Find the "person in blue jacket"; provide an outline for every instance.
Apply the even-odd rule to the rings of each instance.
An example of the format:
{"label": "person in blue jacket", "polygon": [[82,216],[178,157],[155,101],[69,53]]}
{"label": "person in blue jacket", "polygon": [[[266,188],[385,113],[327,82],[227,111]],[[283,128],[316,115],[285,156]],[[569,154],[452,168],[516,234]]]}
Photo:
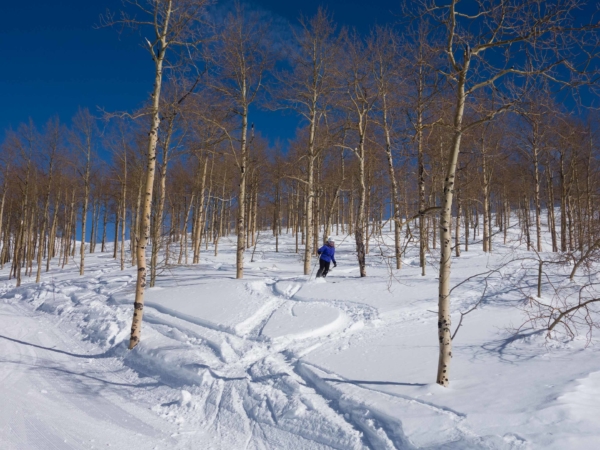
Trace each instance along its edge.
{"label": "person in blue jacket", "polygon": [[333,262],[334,267],[338,267],[335,258],[335,244],[333,238],[329,237],[325,245],[321,247],[318,251],[318,253],[320,256],[319,262],[320,266],[316,276],[317,278],[322,277],[326,277],[329,271],[331,262]]}

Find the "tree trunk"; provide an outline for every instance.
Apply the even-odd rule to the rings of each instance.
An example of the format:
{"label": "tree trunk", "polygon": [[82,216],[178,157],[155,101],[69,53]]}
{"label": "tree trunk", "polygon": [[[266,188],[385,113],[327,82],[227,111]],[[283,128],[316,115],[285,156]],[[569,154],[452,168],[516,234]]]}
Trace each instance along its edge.
{"label": "tree trunk", "polygon": [[558,249],[558,245],[556,229],[555,209],[554,186],[551,168],[549,162],[546,168],[546,173],[547,191],[548,197],[547,202],[548,226],[550,230],[552,243],[552,251],[557,253]]}
{"label": "tree trunk", "polygon": [[90,254],[94,253],[95,247],[95,239],[97,220],[96,222],[97,203],[95,197],[92,201],[91,219],[91,230],[90,245],[89,252]]}
{"label": "tree trunk", "polygon": [[165,142],[163,154],[163,164],[160,170],[159,191],[157,208],[152,226],[151,243],[152,241],[150,268],[150,288],[155,286],[158,261],[158,254],[161,246],[163,222],[165,198],[166,198],[166,186],[168,159],[168,150],[170,133],[168,134]]}
{"label": "tree trunk", "polygon": [[[46,197],[44,205],[40,235],[40,241],[43,242],[45,238],[47,230],[47,226],[49,210],[50,200],[50,195],[52,179],[52,170],[50,167],[48,184],[47,186]],[[38,252],[37,262],[37,266],[36,283],[39,283],[41,279],[42,263],[43,252],[42,251],[42,245]],[[4,197],[3,195],[2,204],[2,210],[4,206]],[[0,210],[0,224],[1,222],[2,214]],[[48,244],[48,248],[50,248],[50,244]],[[50,166],[52,168],[52,162]]]}
{"label": "tree trunk", "polygon": [[117,259],[118,254],[119,240],[119,228],[120,224],[121,204],[121,199],[119,199],[119,200],[115,207],[115,223],[114,240],[113,255],[113,259]]}
{"label": "tree trunk", "polygon": [[366,277],[366,258],[364,238],[365,226],[365,210],[366,196],[365,173],[365,153],[364,138],[365,140],[364,129],[361,124],[359,150],[359,202],[354,232],[355,236],[357,256],[360,274],[361,277]]}
{"label": "tree trunk", "polygon": [[89,184],[90,170],[90,161],[88,164],[86,171],[86,176],[84,182],[84,196],[82,208],[82,231],[80,251],[80,276],[84,275],[85,269],[85,255],[86,233],[87,218],[89,201],[90,188]]}
{"label": "tree trunk", "polygon": [[565,252],[568,250],[567,245],[567,235],[568,231],[567,226],[567,190],[565,178],[564,161],[564,150],[560,152],[559,176],[561,193],[560,203],[561,209],[561,215],[560,219],[561,227],[560,244],[560,248],[561,252]]}
{"label": "tree trunk", "polygon": [[124,181],[122,189],[121,212],[121,247],[120,251],[121,261],[121,270],[125,270],[125,248],[126,226],[127,207],[126,200],[126,195],[127,193],[126,188],[126,184]]}
{"label": "tree trunk", "polygon": [[60,202],[60,188],[56,198],[55,204],[54,211],[50,233],[49,238],[49,244],[47,257],[46,264],[46,272],[49,272],[51,259],[55,256],[56,235],[58,226],[58,214]]}
{"label": "tree trunk", "polygon": [[200,249],[202,238],[202,231],[204,223],[204,213],[205,191],[206,180],[208,163],[208,156],[205,160],[203,165],[199,191],[198,194],[198,211],[196,220],[196,224],[194,226],[196,233],[194,248],[193,264],[198,264],[200,259]]}
{"label": "tree trunk", "polygon": [[442,207],[440,218],[440,243],[441,249],[439,271],[438,325],[439,357],[436,383],[447,387],[449,383],[449,372],[452,355],[450,300],[451,247],[450,225],[455,181],[456,168],[462,136],[462,123],[466,96],[465,91],[465,84],[468,65],[466,65],[463,71],[459,73],[457,103],[454,118],[454,132],[444,184]]}
{"label": "tree trunk", "polygon": [[[236,279],[243,279],[244,262],[245,240],[245,225],[246,217],[245,213],[246,191],[246,182],[248,158],[247,143],[248,113],[248,108],[245,104],[243,110],[242,123],[241,154],[239,170],[240,168],[239,195],[238,202],[237,237],[236,266]],[[245,79],[244,81],[243,88],[243,95],[245,100],[246,92]]]}
{"label": "tree trunk", "polygon": [[[540,189],[539,162],[538,156],[539,150],[536,143],[534,143],[533,152],[534,178],[534,195],[535,209],[536,231],[536,246],[537,252],[542,252],[541,235],[541,212]],[[534,122],[534,128],[534,134],[536,140],[538,135],[537,126],[537,122]]]}
{"label": "tree trunk", "polygon": [[[104,205],[103,218],[103,227],[101,245],[101,252],[105,252],[106,240],[106,230],[108,218],[108,207],[105,200],[103,207]],[[131,229],[130,231],[130,240],[131,238]]]}
{"label": "tree trunk", "polygon": [[[150,233],[150,223],[156,161],[156,150],[160,120],[159,109],[162,80],[162,67],[166,50],[165,29],[160,39],[160,48],[155,58],[155,75],[154,86],[152,95],[151,124],[148,140],[147,161],[146,178],[140,232],[138,239],[136,251],[137,255],[137,275],[134,308],[129,349],[133,349],[140,341],[144,302],[144,290],[146,286],[147,269],[146,264],[146,248]],[[170,0],[167,15],[167,25],[171,10]]]}
{"label": "tree trunk", "polygon": [[[394,239],[396,265],[396,269],[401,269],[401,245],[400,238],[401,212],[399,196],[393,161],[392,148],[390,129],[387,116],[387,99],[385,93],[382,98],[383,106],[383,121],[386,140],[386,153],[388,165],[388,171],[392,188],[393,216],[393,220],[395,224],[394,231],[395,241]],[[419,140],[419,149],[421,144]],[[419,221],[423,221],[421,217]]]}
{"label": "tree trunk", "polygon": [[461,253],[460,246],[460,224],[462,213],[462,205],[460,195],[460,193],[457,189],[457,211],[455,231],[455,253],[456,257],[460,257]]}
{"label": "tree trunk", "polygon": [[483,200],[483,252],[490,252],[489,245],[490,238],[489,231],[489,227],[488,223],[489,219],[489,209],[490,205],[489,198],[490,197],[489,190],[489,176],[487,164],[487,160],[484,145],[482,141],[482,166],[483,186],[482,185]]}

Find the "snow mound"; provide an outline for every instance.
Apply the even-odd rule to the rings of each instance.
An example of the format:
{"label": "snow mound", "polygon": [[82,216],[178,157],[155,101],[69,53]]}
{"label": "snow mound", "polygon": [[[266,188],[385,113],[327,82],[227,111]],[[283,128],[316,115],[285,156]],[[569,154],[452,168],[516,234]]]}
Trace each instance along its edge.
{"label": "snow mound", "polygon": [[261,334],[276,341],[299,339],[303,339],[328,335],[332,333],[343,329],[351,323],[350,319],[344,312],[337,308],[320,303],[295,303],[286,308],[282,308],[276,311],[269,320],[263,329]]}
{"label": "snow mound", "polygon": [[594,449],[598,447],[598,424],[590,422],[590,418],[600,416],[600,406],[597,401],[600,397],[600,372],[594,372],[583,378],[575,380],[573,389],[559,396],[544,409],[536,414],[533,420],[537,423],[541,423],[554,430],[553,435],[553,441],[541,436],[539,440],[546,443],[547,448],[557,449],[576,448]]}
{"label": "snow mound", "polygon": [[148,289],[146,296],[146,305],[152,307],[161,312],[205,327],[242,336],[246,335],[268,317],[281,301],[272,295],[270,289],[264,281],[246,282],[230,280],[226,282],[215,280],[188,286],[171,288],[167,291],[158,289]]}

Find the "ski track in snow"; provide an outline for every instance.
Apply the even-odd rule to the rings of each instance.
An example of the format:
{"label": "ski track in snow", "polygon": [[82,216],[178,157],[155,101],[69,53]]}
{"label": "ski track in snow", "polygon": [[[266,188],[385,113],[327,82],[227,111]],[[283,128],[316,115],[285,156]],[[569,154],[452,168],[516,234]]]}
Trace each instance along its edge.
{"label": "ski track in snow", "polygon": [[[530,448],[530,443],[516,433],[480,434],[472,429],[468,415],[433,400],[444,395],[443,389],[431,384],[414,384],[412,395],[390,391],[385,385],[406,384],[355,380],[339,375],[310,359],[328,349],[337,349],[334,354],[384,336],[387,329],[425,324],[433,330],[438,317],[427,309],[436,307],[432,301],[415,300],[400,306],[376,307],[368,291],[343,301],[343,293],[333,292],[334,298],[321,298],[321,283],[301,277],[280,276],[274,265],[248,265],[248,281],[226,281],[216,273],[234,269],[223,263],[204,258],[200,268],[184,268],[171,277],[184,279],[183,285],[150,290],[145,309],[142,343],[133,351],[126,351],[133,295],[133,269],[122,272],[108,255],[88,256],[88,275],[79,279],[72,268],[51,273],[39,286],[29,282],[17,289],[8,281],[0,289],[0,348],[3,362],[0,371],[0,398],[6,406],[0,413],[0,440],[3,448],[124,448],[289,449],[493,449]],[[573,404],[587,404],[584,396],[597,394],[600,377],[593,373],[550,407],[561,412],[538,420],[553,420],[564,411],[584,422],[584,418],[569,409]],[[502,300],[516,298],[502,283],[503,278],[515,277],[520,268],[506,268],[502,276],[491,277],[482,309]],[[453,303],[453,312],[464,311],[479,301],[482,281],[477,278],[463,285]],[[228,289],[223,306],[217,301],[205,315],[197,314],[186,299],[196,299],[208,292],[216,296]],[[416,279],[406,287],[418,293],[422,280]],[[180,293],[179,306],[164,299]],[[190,269],[202,275],[202,286],[196,283]],[[228,320],[231,305],[238,305],[237,315]],[[332,273],[348,277],[351,271],[336,270]]]}

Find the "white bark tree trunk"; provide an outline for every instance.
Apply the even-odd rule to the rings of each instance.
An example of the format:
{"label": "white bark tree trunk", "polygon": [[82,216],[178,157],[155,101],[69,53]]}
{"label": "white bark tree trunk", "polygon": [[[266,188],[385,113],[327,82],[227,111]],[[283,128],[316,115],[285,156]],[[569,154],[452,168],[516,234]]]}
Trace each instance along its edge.
{"label": "white bark tree trunk", "polygon": [[438,325],[439,357],[436,383],[448,387],[450,366],[452,355],[451,321],[450,306],[450,282],[452,247],[450,228],[452,205],[455,186],[455,178],[457,161],[462,137],[462,124],[466,97],[465,88],[466,74],[468,70],[468,63],[459,74],[457,94],[457,103],[454,118],[454,131],[451,149],[448,162],[444,186],[440,219],[440,246],[441,250],[439,272]]}
{"label": "white bark tree trunk", "polygon": [[156,162],[156,149],[160,122],[159,109],[163,70],[163,63],[167,47],[166,38],[171,10],[171,1],[169,0],[168,9],[162,36],[160,40],[160,48],[154,59],[155,65],[155,78],[152,96],[151,117],[151,125],[148,140],[146,179],[140,230],[136,247],[137,275],[133,317],[130,340],[129,349],[133,349],[140,341],[144,302],[144,292],[146,285],[147,270],[146,257],[146,247],[149,239],[151,211]]}
{"label": "white bark tree trunk", "polygon": [[[246,197],[247,165],[248,161],[247,140],[248,116],[248,106],[244,105],[242,120],[241,154],[239,167],[240,171],[239,192],[238,204],[237,237],[236,268],[236,279],[243,279],[245,243],[246,207],[245,208]],[[244,80],[243,87],[244,104],[245,104],[246,86]]]}

